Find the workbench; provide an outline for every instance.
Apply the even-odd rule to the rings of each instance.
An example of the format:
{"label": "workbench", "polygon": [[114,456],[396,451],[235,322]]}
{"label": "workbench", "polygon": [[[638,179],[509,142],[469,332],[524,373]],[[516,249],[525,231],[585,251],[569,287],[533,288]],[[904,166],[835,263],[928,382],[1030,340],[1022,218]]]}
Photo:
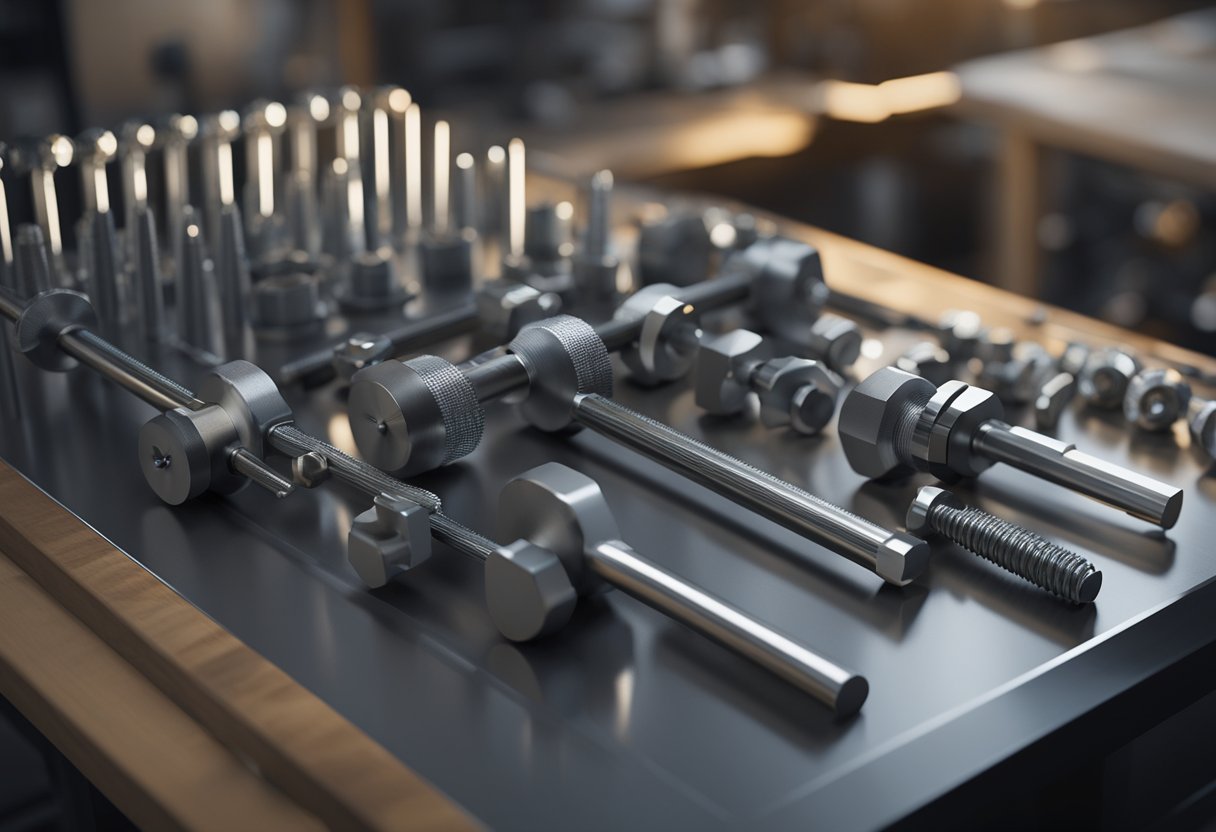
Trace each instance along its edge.
{"label": "workbench", "polygon": [[[301,490],[282,502],[257,489],[168,508],[147,488],[136,462],[137,430],[156,411],[86,370],[57,376],[20,366],[20,398],[4,405],[0,450],[0,691],[136,823],[151,826],[299,828],[314,824],[369,828],[490,826],[497,829],[870,828],[949,810],[953,800],[988,798],[1003,777],[1045,778],[1117,745],[1215,688],[1215,482],[1182,428],[1165,437],[1136,434],[1116,416],[1077,408],[1066,413],[1056,435],[1084,449],[1187,489],[1180,521],[1166,533],[1076,495],[999,466],[957,492],[968,500],[1089,556],[1106,578],[1095,606],[1072,607],[955,548],[938,547],[926,576],[904,589],[885,586],[878,577],[588,431],[565,438],[531,431],[506,405],[492,406],[482,447],[460,462],[414,480],[443,497],[446,513],[493,537],[497,492],[514,475],[549,460],[566,463],[598,480],[628,542],[648,557],[867,676],[871,695],[858,717],[840,720],[802,693],[619,592],[582,605],[564,632],[529,646],[504,642],[485,613],[480,566],[440,546],[429,563],[380,590],[366,591],[344,558],[346,532],[367,498],[340,486]],[[1213,369],[1213,361],[811,228],[781,222],[784,231],[818,245],[831,287],[935,319],[946,308],[965,308],[1053,348],[1068,340],[1129,344],[1147,358]],[[643,391],[619,375],[621,401],[875,521],[895,528],[922,478],[895,486],[867,483],[847,466],[834,426],[818,439],[765,430],[752,418],[710,418],[697,411],[689,384]],[[288,392],[300,426],[349,452],[354,447],[336,382],[317,390]],[[872,331],[854,373],[860,378],[892,360],[917,334]],[[161,368],[192,385],[202,369],[167,358]],[[441,344],[439,353],[461,360],[473,349],[467,336]]]}

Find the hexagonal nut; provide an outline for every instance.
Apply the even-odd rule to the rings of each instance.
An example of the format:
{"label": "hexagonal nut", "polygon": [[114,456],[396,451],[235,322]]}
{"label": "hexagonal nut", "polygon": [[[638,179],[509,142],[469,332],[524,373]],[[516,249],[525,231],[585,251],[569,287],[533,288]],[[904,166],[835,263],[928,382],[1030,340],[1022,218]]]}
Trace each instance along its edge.
{"label": "hexagonal nut", "polygon": [[950,353],[930,341],[921,341],[906,349],[895,362],[896,367],[911,374],[919,376],[938,386],[953,378]]}
{"label": "hexagonal nut", "polygon": [[705,341],[697,351],[694,374],[694,390],[696,404],[710,413],[722,415],[737,413],[743,409],[751,389],[747,379],[753,366],[768,359],[771,354],[769,346],[759,334],[747,330],[739,329]]}
{"label": "hexagonal nut", "polygon": [[431,556],[431,536],[428,510],[412,501],[380,494],[375,499],[373,507],[357,516],[353,521],[348,536],[348,561],[365,584],[372,588],[384,586],[395,576],[426,561]]}
{"label": "hexagonal nut", "polygon": [[560,313],[562,303],[557,293],[541,291],[530,285],[503,280],[489,281],[478,291],[476,301],[479,318],[487,332],[496,339],[502,341],[511,340],[524,326]]}
{"label": "hexagonal nut", "polygon": [[685,286],[704,280],[710,273],[713,248],[708,230],[701,215],[681,211],[669,213],[659,219],[645,222],[640,226],[637,247],[638,277],[645,286],[661,282]]}
{"label": "hexagonal nut", "polygon": [[1216,459],[1216,400],[1202,400],[1193,398],[1188,409],[1188,423],[1192,438],[1208,456]]}
{"label": "hexagonal nut", "polygon": [[1078,391],[1083,400],[1092,406],[1102,409],[1114,410],[1121,407],[1128,385],[1140,368],[1138,360],[1128,352],[1118,348],[1106,348],[1090,355],[1078,381]]}
{"label": "hexagonal nut", "polygon": [[782,357],[765,362],[756,372],[753,378],[759,395],[761,423],[770,428],[787,426],[804,435],[818,434],[829,423],[835,412],[837,399],[844,381],[819,362],[795,357]]}
{"label": "hexagonal nut", "polygon": [[929,516],[934,506],[945,505],[954,508],[962,508],[963,504],[952,492],[936,486],[923,486],[918,491],[908,509],[905,521],[905,527],[909,533],[920,536],[925,536],[936,532],[929,520]]}
{"label": "hexagonal nut", "polygon": [[1003,364],[1012,360],[1016,341],[1016,337],[1010,329],[1002,327],[995,327],[982,333],[976,345],[975,355],[985,364]]}
{"label": "hexagonal nut", "polygon": [[[973,442],[980,425],[987,421],[1003,419],[1005,411],[998,396],[993,391],[956,382],[943,386],[939,391],[939,396],[945,405],[937,412],[932,426],[924,467],[937,478],[946,482],[957,481],[960,477],[975,477],[994,464],[992,459],[973,452]],[[950,395],[949,391],[953,384],[959,385],[957,395]],[[928,409],[933,410],[935,402],[931,401]]]}
{"label": "hexagonal nut", "polygon": [[851,320],[834,314],[822,314],[811,327],[809,335],[809,347],[812,357],[821,360],[832,370],[839,372],[845,372],[854,364],[860,355],[863,338],[863,334],[857,324]]}
{"label": "hexagonal nut", "polygon": [[955,361],[964,362],[975,355],[980,339],[984,332],[982,320],[977,313],[967,310],[953,310],[945,312],[937,325],[937,331],[943,347]]}
{"label": "hexagonal nut", "polygon": [[854,471],[869,478],[894,478],[914,471],[912,464],[895,446],[896,428],[905,417],[905,405],[923,405],[936,391],[936,387],[924,379],[893,367],[887,367],[879,370],[857,385],[846,397],[840,411],[838,431],[847,460]]}
{"label": "hexagonal nut", "polygon": [[394,350],[392,342],[386,336],[363,333],[356,333],[335,348],[332,361],[335,371],[339,378],[349,382],[358,371],[373,366],[391,357]]}
{"label": "hexagonal nut", "polygon": [[495,549],[486,559],[484,576],[486,604],[492,621],[503,636],[512,641],[521,642],[530,640],[558,631],[570,620],[578,598],[560,558],[552,552],[527,540],[522,539]]}
{"label": "hexagonal nut", "polygon": [[749,305],[751,312],[765,330],[798,343],[805,341],[806,330],[818,317],[828,295],[819,253],[815,247],[803,242],[781,237],[763,238],[731,256],[723,268],[723,273],[749,272],[752,277]]}
{"label": "hexagonal nut", "polygon": [[631,379],[637,383],[649,386],[665,383],[681,378],[691,370],[697,355],[700,338],[699,317],[694,307],[666,294],[654,300],[644,317],[637,340],[621,353],[622,360],[631,372]]}
{"label": "hexagonal nut", "polygon": [[1145,431],[1165,431],[1186,414],[1191,398],[1191,388],[1178,371],[1171,369],[1152,369],[1139,372],[1129,382],[1124,398],[1123,406],[1124,414],[1128,421]]}

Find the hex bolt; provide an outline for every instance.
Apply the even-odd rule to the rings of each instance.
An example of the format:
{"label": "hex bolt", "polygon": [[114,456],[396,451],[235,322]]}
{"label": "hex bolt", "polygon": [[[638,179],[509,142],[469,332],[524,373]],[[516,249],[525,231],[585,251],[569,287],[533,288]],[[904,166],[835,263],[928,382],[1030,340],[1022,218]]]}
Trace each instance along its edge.
{"label": "hex bolt", "polygon": [[861,330],[854,321],[834,314],[824,313],[810,327],[806,344],[807,355],[824,363],[828,369],[842,374],[854,365],[860,354],[863,337]]}
{"label": "hex bolt", "polygon": [[1138,372],[1128,384],[1123,403],[1124,414],[1128,421],[1145,431],[1154,432],[1165,431],[1186,414],[1191,397],[1191,388],[1176,369],[1151,369]]}
{"label": "hex bolt", "polygon": [[553,433],[578,424],[643,454],[682,475],[870,569],[894,585],[906,585],[923,570],[927,557],[924,542],[874,524],[611,400],[612,369],[606,346],[591,326],[577,318],[560,316],[525,327],[500,356],[465,370],[431,355],[405,362],[389,361],[363,371],[353,379],[349,399],[350,424],[361,454],[379,468],[410,474],[428,470],[466,456],[478,446],[485,426],[481,404],[518,391],[524,397],[519,407],[525,419],[534,426]]}
{"label": "hex bolt", "polygon": [[1064,486],[1164,528],[1173,527],[1182,505],[1183,490],[1078,451],[1073,445],[1003,422],[1004,410],[995,393],[954,380],[939,387],[891,366],[877,371],[852,390],[841,408],[839,433],[847,459],[856,472],[871,478],[887,478],[924,470],[947,482],[978,475],[997,462],[1004,462],[1033,475]]}
{"label": "hex bolt", "polygon": [[1140,370],[1139,361],[1127,351],[1117,348],[1106,348],[1089,355],[1078,379],[1078,392],[1082,399],[1091,406],[1107,410],[1116,410],[1122,407],[1126,392],[1131,380]]}
{"label": "hex bolt", "polygon": [[343,312],[354,315],[380,312],[403,305],[411,296],[400,280],[392,248],[386,247],[380,249],[362,252],[354,257],[345,279],[334,293]]}
{"label": "hex bolt", "polygon": [[1057,427],[1064,410],[1076,395],[1077,385],[1075,377],[1070,372],[1059,372],[1042,384],[1035,399],[1034,407],[1035,426],[1041,431],[1052,431]]}
{"label": "hex bolt", "polygon": [[973,507],[966,506],[952,492],[933,486],[922,486],[909,507],[906,522],[909,533],[918,534],[936,533],[979,556],[1047,591],[1076,604],[1092,604],[1100,589],[1103,575],[1084,557],[1049,541],[1029,530]]}
{"label": "hex bolt", "polygon": [[953,375],[951,355],[944,349],[931,341],[921,341],[908,348],[896,359],[895,366],[904,371],[922,377],[936,385],[940,385],[951,379]]}
{"label": "hex bolt", "polygon": [[[857,713],[869,694],[866,680],[645,558],[620,538],[619,530],[597,483],[591,478],[553,462],[521,474],[504,488],[499,501],[499,537],[515,541],[495,550],[485,561],[486,604],[497,627],[506,637],[520,642],[558,630],[569,618],[580,595],[593,593],[605,583],[616,587],[774,673],[830,707],[838,717]],[[541,549],[534,541],[543,541],[549,548]]]}
{"label": "hex bolt", "polygon": [[792,357],[770,358],[771,347],[758,334],[745,330],[736,330],[713,339],[703,345],[699,351],[695,372],[695,398],[697,405],[714,414],[734,414],[742,411],[751,392],[759,396],[761,421],[767,427],[787,426],[804,435],[818,434],[832,418],[843,380],[816,361]]}
{"label": "hex bolt", "polygon": [[1216,400],[1205,400],[1197,398],[1192,398],[1189,404],[1187,416],[1188,425],[1192,438],[1205,453],[1211,458],[1216,459]]}

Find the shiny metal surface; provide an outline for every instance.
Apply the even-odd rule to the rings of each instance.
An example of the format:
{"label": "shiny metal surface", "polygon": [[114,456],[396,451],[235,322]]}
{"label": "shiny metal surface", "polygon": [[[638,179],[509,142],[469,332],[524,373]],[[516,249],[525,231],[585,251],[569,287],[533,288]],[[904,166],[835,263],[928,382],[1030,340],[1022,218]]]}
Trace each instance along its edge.
{"label": "shiny metal surface", "polygon": [[1173,526],[1181,509],[1184,491],[1175,486],[1077,450],[1072,444],[1059,441],[1020,427],[1010,427],[1001,423],[986,423],[980,427],[972,443],[978,453],[1021,469],[1122,510],[1134,517],[1168,528]]}
{"label": "shiny metal surface", "polygon": [[864,678],[815,653],[749,616],[639,556],[631,547],[621,541],[605,541],[588,551],[587,556],[596,574],[701,633],[730,647],[824,702],[839,716],[851,716],[859,710],[868,693],[868,685]]}

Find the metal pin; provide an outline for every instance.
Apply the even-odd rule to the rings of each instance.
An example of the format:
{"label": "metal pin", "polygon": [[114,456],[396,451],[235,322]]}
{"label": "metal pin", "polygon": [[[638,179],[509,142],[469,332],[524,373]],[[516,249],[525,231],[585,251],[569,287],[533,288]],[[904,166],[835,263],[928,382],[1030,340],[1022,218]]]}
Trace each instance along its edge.
{"label": "metal pin", "polygon": [[[412,102],[407,90],[395,86],[382,88],[376,92],[372,114],[372,157],[374,193],[376,246],[389,245],[399,231],[397,217],[401,210],[398,206],[398,198],[404,200],[405,188],[404,176],[405,170],[404,158],[399,159],[396,166],[398,174],[395,178],[392,149],[394,132],[401,137],[399,141],[404,141],[404,120],[406,111]],[[398,188],[394,188],[394,181],[399,182]]]}
{"label": "metal pin", "polygon": [[118,148],[117,139],[113,133],[107,130],[91,129],[82,134],[76,141],[76,156],[80,166],[85,213],[92,211],[102,214],[108,213],[110,209],[108,182],[106,166],[116,155]]}
{"label": "metal pin", "polygon": [[435,123],[433,145],[433,160],[432,227],[437,236],[446,234],[450,226],[450,124],[446,121],[440,120]]}
{"label": "metal pin", "polygon": [[145,204],[136,209],[133,228],[128,231],[133,237],[133,255],[132,260],[138,303],[138,323],[142,339],[155,342],[164,338],[164,302],[161,281],[159,254],[154,215],[150,207]]}
{"label": "metal pin", "polygon": [[181,237],[184,227],[184,212],[191,200],[189,176],[188,148],[198,134],[198,121],[191,115],[175,115],[170,117],[163,155],[165,190],[165,221],[166,235],[170,242],[173,261],[176,267],[181,264],[182,252]]}
{"label": "metal pin", "polygon": [[235,111],[227,110],[208,117],[202,125],[203,149],[202,158],[204,213],[206,227],[209,233],[218,234],[221,208],[234,203],[234,181],[231,143],[238,133],[240,126],[240,117]]}
{"label": "metal pin", "polygon": [[127,122],[121,130],[121,166],[124,209],[124,226],[127,244],[127,260],[133,262],[135,257],[135,227],[139,209],[147,205],[148,197],[148,185],[146,167],[146,155],[156,141],[156,132],[152,125],[141,122]]}
{"label": "metal pin", "polygon": [[80,248],[88,254],[83,260],[85,279],[84,284],[97,312],[101,334],[111,340],[117,340],[122,327],[122,297],[119,281],[120,264],[118,239],[112,212],[95,209],[83,216],[81,225],[84,229],[85,244]]}
{"label": "metal pin", "polygon": [[452,213],[454,226],[458,230],[474,229],[478,228],[477,215],[477,183],[474,157],[469,153],[462,153],[457,156],[455,164]]}
{"label": "metal pin", "polygon": [[364,211],[364,193],[360,152],[360,140],[359,115],[363,99],[354,87],[344,87],[340,92],[337,120],[338,158],[346,162],[346,188],[350,223],[360,237],[359,250],[364,247],[366,230]]}
{"label": "metal pin", "polygon": [[405,214],[407,234],[416,237],[423,224],[422,173],[421,148],[421,116],[419,106],[415,102],[407,107],[404,119],[404,155],[406,186]]}
{"label": "metal pin", "polygon": [[229,357],[243,353],[242,344],[247,316],[246,310],[250,302],[251,284],[249,261],[246,252],[244,235],[239,208],[234,204],[221,209],[220,230],[215,267],[216,282],[220,297],[225,345]]}
{"label": "metal pin", "polygon": [[503,231],[507,209],[506,166],[506,151],[502,146],[494,145],[487,150],[483,176],[485,184],[485,203],[488,207],[479,218],[485,235],[496,238]]}
{"label": "metal pin", "polygon": [[20,224],[17,228],[14,270],[16,292],[19,297],[28,298],[52,288],[51,278],[44,237],[40,228],[34,224]]}
{"label": "metal pin", "polygon": [[350,172],[345,159],[337,158],[325,173],[322,183],[322,251],[339,264],[347,263],[355,255],[364,250],[363,236],[350,215],[349,186]]}
{"label": "metal pin", "polygon": [[514,258],[522,257],[524,246],[524,233],[526,206],[525,181],[525,150],[523,140],[516,138],[509,141],[507,157],[507,183],[508,191],[505,229],[506,247],[505,254]]}

